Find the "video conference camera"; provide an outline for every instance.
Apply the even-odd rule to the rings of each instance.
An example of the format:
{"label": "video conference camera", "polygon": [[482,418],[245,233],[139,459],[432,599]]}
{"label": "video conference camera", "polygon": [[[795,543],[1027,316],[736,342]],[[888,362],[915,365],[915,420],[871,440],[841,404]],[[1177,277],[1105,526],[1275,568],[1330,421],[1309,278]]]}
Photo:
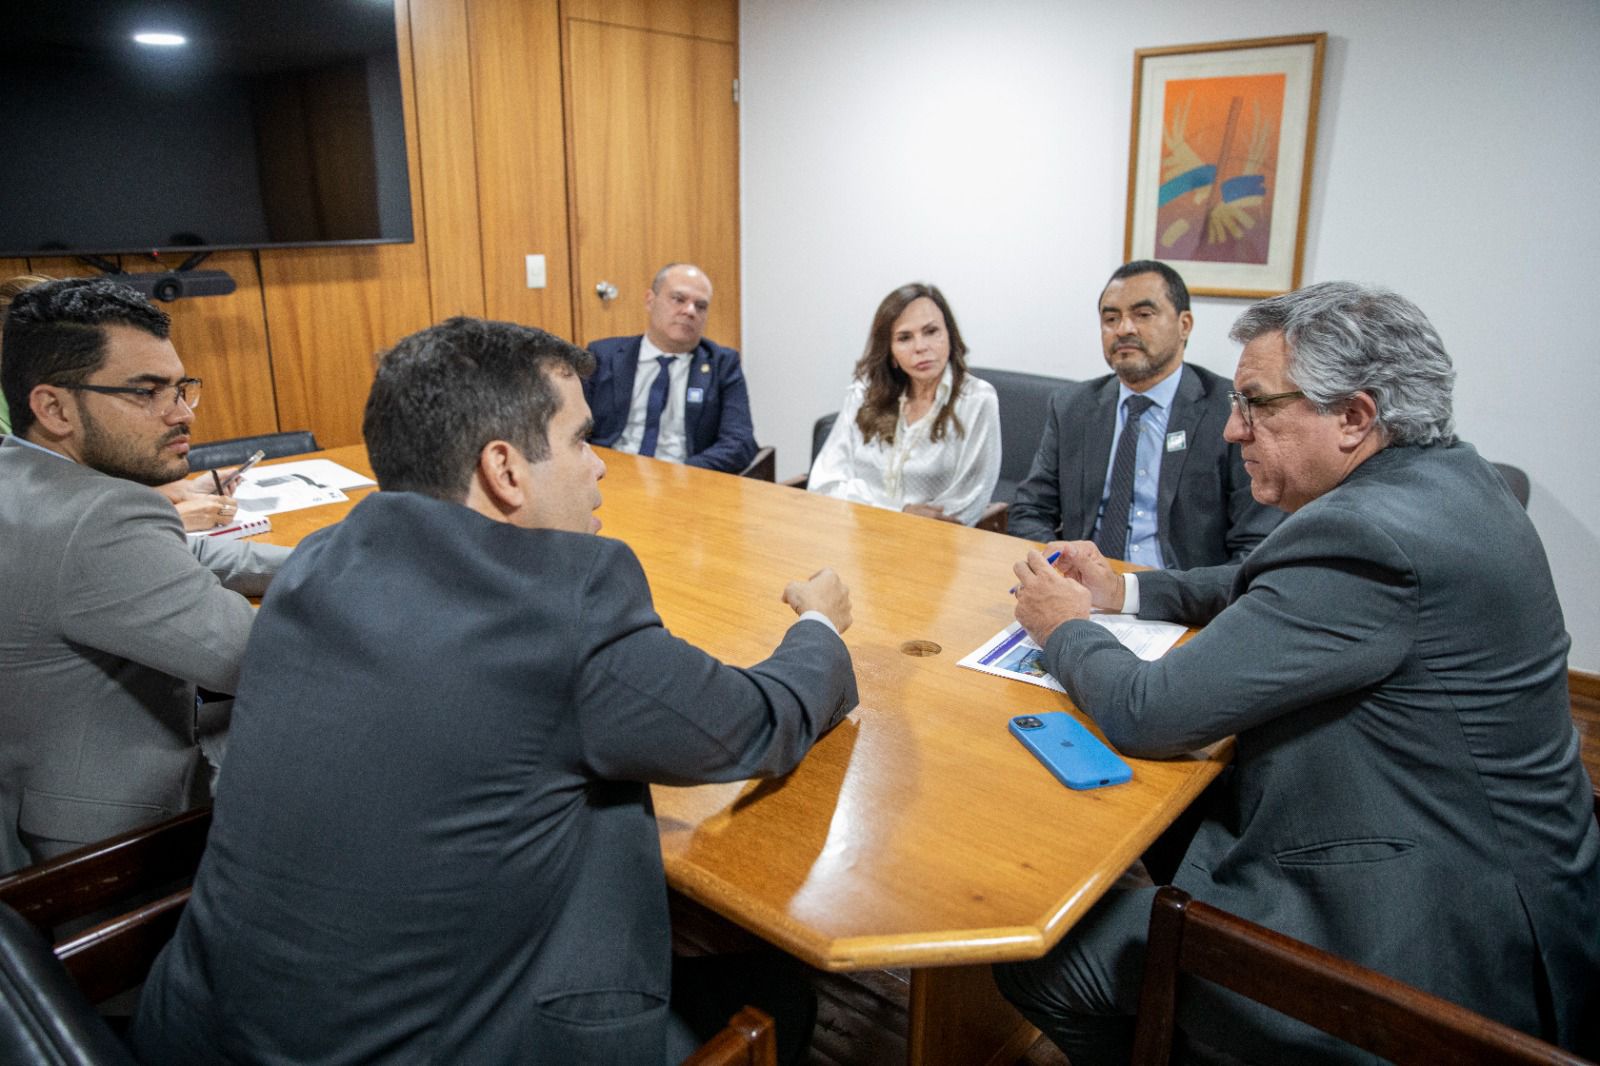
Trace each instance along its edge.
{"label": "video conference camera", "polygon": [[129,286],[154,299],[169,303],[184,297],[213,296],[232,294],[238,288],[233,278],[226,271],[189,269],[152,273],[117,273],[110,275],[110,279]]}

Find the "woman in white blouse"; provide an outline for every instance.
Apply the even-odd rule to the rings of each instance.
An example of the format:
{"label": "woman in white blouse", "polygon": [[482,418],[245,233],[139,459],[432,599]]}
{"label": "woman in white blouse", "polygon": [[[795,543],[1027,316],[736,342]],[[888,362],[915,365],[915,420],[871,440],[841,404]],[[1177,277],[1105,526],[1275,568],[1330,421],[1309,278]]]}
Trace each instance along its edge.
{"label": "woman in white blouse", "polygon": [[992,386],[966,372],[966,350],[950,307],[936,286],[913,282],[890,293],[877,308],[866,348],[831,433],[814,462],[808,480],[809,491],[967,525],[977,521],[991,497],[998,478],[1001,452],[997,397]]}

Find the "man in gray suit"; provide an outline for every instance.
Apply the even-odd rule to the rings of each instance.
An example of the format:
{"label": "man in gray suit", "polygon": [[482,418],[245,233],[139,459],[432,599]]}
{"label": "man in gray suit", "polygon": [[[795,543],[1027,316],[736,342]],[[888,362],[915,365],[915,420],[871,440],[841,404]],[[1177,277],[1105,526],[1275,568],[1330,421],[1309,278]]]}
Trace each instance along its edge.
{"label": "man in gray suit", "polygon": [[769,659],[743,670],[724,665],[667,632],[654,610],[643,568],[625,543],[595,536],[603,465],[587,443],[593,425],[580,383],[594,356],[536,329],[457,318],[405,339],[381,360],[362,426],[381,492],[365,498],[341,524],[308,537],[280,574],[254,628],[235,711],[226,777],[191,905],[148,979],[132,1034],[144,1060],[169,1064],[410,1062],[620,1064],[678,1062],[695,1042],[667,1005],[672,989],[666,889],[648,782],[685,784],[784,774],[858,701],[850,656],[838,633],[850,624],[849,593],[829,569],[787,586],[783,598],[799,615]]}
{"label": "man in gray suit", "polygon": [[[1197,898],[1406,981],[1548,1040],[1594,1055],[1600,1014],[1600,839],[1568,705],[1565,625],[1536,530],[1493,468],[1453,434],[1451,362],[1431,324],[1414,305],[1390,292],[1328,282],[1252,306],[1232,330],[1243,345],[1226,435],[1240,446],[1256,499],[1290,514],[1240,565],[1116,576],[1091,543],[1069,544],[1063,577],[1035,551],[1020,565],[1017,614],[1074,701],[1122,751],[1142,757],[1169,757],[1236,734],[1235,763],[1173,881]],[[1126,1060],[1153,888],[1118,887],[1043,960],[997,969],[1002,989],[1067,1051],[1075,1066]],[[1337,1057],[1331,1039],[1227,995],[1196,987],[1180,1021],[1192,1045],[1256,1061],[1307,1062]],[[1091,604],[1206,627],[1157,662],[1143,662],[1087,618]]]}
{"label": "man in gray suit", "polygon": [[[1063,386],[1050,400],[1045,429],[1032,467],[1008,513],[1008,532],[1024,539],[1049,542],[1092,538],[1112,557],[1157,568],[1185,568],[1237,561],[1281,520],[1282,515],[1253,501],[1236,445],[1222,439],[1229,410],[1226,379],[1184,360],[1187,338],[1193,326],[1188,289],[1180,275],[1165,263],[1143,259],[1123,265],[1113,273],[1099,300],[1103,353],[1113,375]],[[1125,480],[1117,481],[1119,459],[1125,466]]]}
{"label": "man in gray suit", "polygon": [[168,339],[168,317],[132,290],[105,280],[71,279],[43,284],[17,295],[5,322],[1,377],[14,432],[0,446],[0,749],[0,871],[8,871],[177,812],[210,798],[211,773],[204,754],[217,758],[227,723],[227,701],[196,705],[196,685],[231,693],[253,616],[245,595],[263,591],[280,556],[235,552],[212,562],[229,575],[231,591],[191,551],[174,507],[150,487],[185,475],[189,433],[200,391]]}

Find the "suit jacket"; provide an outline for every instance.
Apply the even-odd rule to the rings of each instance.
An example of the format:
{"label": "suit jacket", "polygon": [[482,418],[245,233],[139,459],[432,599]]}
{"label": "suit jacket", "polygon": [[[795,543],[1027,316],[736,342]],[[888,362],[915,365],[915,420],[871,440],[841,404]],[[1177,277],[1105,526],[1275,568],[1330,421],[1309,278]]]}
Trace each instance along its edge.
{"label": "suit jacket", "polygon": [[[1154,663],[1143,663],[1092,622],[1068,622],[1047,640],[1048,662],[1071,696],[1122,750],[1138,756],[1170,756],[1236,733],[1232,777],[1192,843],[1175,882],[1195,897],[1399,978],[1522,1029],[1581,1048],[1600,1019],[1600,836],[1569,710],[1566,667],[1568,640],[1544,552],[1530,521],[1491,467],[1468,445],[1387,448],[1357,467],[1343,483],[1290,516],[1239,566],[1139,574],[1140,615],[1207,625],[1195,638]],[[1278,1022],[1252,1022],[1264,1033],[1281,1032]]]}
{"label": "suit jacket", "polygon": [[[1282,519],[1282,513],[1254,502],[1238,448],[1221,436],[1230,412],[1229,380],[1186,362],[1168,418],[1168,433],[1185,432],[1187,447],[1163,453],[1158,485],[1157,534],[1164,565],[1181,569],[1239,560]],[[1119,383],[1114,374],[1093,381],[1067,384],[1051,397],[1044,434],[1028,477],[1020,484],[1008,514],[1008,532],[1035,541],[1091,539],[1101,504],[1116,425]]]}
{"label": "suit jacket", "polygon": [[670,958],[665,880],[647,782],[683,784],[786,773],[857,700],[848,649],[824,623],[796,621],[770,659],[747,669],[728,668],[663,629],[637,558],[618,540],[495,523],[457,504],[389,491],[364,499],[343,523],[306,539],[275,581],[250,640],[210,842],[178,933],[153,967],[133,1033],[144,1061],[167,1063],[664,1063]]}
{"label": "suit jacket", "polygon": [[[738,352],[703,338],[691,353],[685,410],[687,465],[738,473],[753,459],[758,449],[753,432],[747,392]],[[588,348],[597,358],[597,371],[583,382],[584,393],[594,419],[593,444],[611,447],[622,435],[628,424],[642,336],[609,338],[592,342]],[[700,389],[701,402],[687,402]]]}
{"label": "suit jacket", "polygon": [[[196,685],[231,693],[254,614],[247,600],[224,587],[191,551],[173,506],[153,490],[8,439],[0,447],[0,584],[4,591],[0,619],[0,869],[11,870],[174,813],[209,798],[209,778],[199,746],[226,730],[227,705],[207,704],[197,716]],[[239,565],[244,556],[224,552],[223,557]]]}

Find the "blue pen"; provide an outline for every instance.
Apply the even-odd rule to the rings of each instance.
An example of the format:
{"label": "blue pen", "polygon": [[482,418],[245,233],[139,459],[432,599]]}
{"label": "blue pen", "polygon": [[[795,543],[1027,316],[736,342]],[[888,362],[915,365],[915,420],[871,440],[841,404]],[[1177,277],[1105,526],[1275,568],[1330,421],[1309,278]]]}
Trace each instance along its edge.
{"label": "blue pen", "polygon": [[[1050,554],[1046,559],[1047,564],[1053,565],[1060,557],[1061,553],[1059,550]],[[1010,594],[1015,596],[1020,588],[1021,584],[1011,587]]]}

